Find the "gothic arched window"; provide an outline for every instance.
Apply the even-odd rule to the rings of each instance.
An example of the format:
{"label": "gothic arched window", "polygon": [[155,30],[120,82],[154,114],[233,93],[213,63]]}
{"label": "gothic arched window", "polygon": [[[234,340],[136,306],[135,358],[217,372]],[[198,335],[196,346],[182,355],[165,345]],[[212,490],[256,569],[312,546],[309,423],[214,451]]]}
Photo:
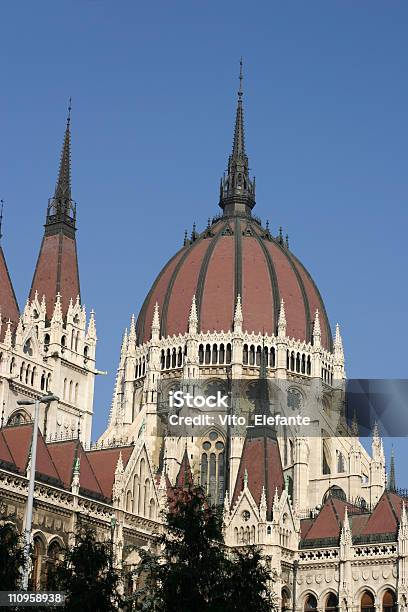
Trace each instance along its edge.
{"label": "gothic arched window", "polygon": [[56,586],[55,581],[55,573],[56,567],[62,556],[62,548],[58,541],[54,541],[49,545],[47,555],[46,570],[45,585],[48,590],[55,590]]}
{"label": "gothic arched window", "polygon": [[375,612],[375,604],[374,597],[371,592],[367,591],[365,591],[362,596],[361,601],[361,612]]}
{"label": "gothic arched window", "polygon": [[388,589],[387,590],[383,595],[382,604],[382,611],[385,612],[396,612],[397,610],[397,603],[395,594],[392,590]]}
{"label": "gothic arched window", "polygon": [[202,445],[201,466],[201,485],[206,493],[209,497],[212,504],[217,505],[223,503],[225,475],[225,446],[218,433],[212,430]]}
{"label": "gothic arched window", "polygon": [[304,610],[306,612],[313,612],[317,611],[317,600],[315,596],[311,594],[309,595],[308,595],[305,601]]}
{"label": "gothic arched window", "polygon": [[325,605],[324,612],[338,612],[339,609],[338,604],[338,597],[333,593],[329,593],[326,599]]}

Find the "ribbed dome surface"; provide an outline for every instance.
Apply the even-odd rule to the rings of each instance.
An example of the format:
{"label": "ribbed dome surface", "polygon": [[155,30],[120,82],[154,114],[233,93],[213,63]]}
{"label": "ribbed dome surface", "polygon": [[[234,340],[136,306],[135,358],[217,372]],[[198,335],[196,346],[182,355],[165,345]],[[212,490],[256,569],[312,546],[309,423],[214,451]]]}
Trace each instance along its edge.
{"label": "ribbed dome surface", "polygon": [[186,332],[193,295],[196,295],[199,331],[227,331],[232,329],[237,294],[242,296],[243,328],[247,332],[276,333],[281,298],[285,301],[287,336],[300,340],[311,341],[315,311],[319,310],[321,323],[322,345],[327,349],[331,349],[331,332],[324,305],[318,290],[306,269],[284,244],[274,238],[251,217],[223,217],[174,255],[158,275],[143,305],[137,321],[138,344],[142,344],[150,339],[154,305],[159,304],[162,337]]}

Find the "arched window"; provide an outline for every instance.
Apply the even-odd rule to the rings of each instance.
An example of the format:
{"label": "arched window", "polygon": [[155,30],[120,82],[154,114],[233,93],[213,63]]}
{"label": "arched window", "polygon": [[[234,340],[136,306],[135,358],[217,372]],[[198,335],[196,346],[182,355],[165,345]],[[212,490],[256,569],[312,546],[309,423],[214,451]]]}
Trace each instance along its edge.
{"label": "arched window", "polygon": [[43,372],[41,376],[41,381],[40,386],[41,390],[45,390],[45,380],[46,382],[45,372]]}
{"label": "arched window", "polygon": [[243,364],[246,365],[248,364],[248,345],[246,344],[244,344],[243,349]]}
{"label": "arched window", "polygon": [[205,364],[210,364],[211,358],[211,348],[210,344],[207,344],[205,348]]}
{"label": "arched window", "polygon": [[273,368],[276,364],[275,359],[275,348],[273,347],[271,347],[270,351],[269,362],[269,366]]}
{"label": "arched window", "polygon": [[32,556],[32,573],[31,571],[29,590],[38,590],[42,587],[43,575],[43,563],[45,552],[45,548],[42,540],[39,536],[35,536],[33,541]]}
{"label": "arched window", "polygon": [[281,594],[281,612],[288,612],[293,609],[292,608],[290,600],[291,600],[290,593],[288,589],[287,588],[283,588]]}
{"label": "arched window", "polygon": [[[178,351],[178,353],[177,366],[180,367],[182,366],[183,356],[181,346]],[[145,363],[144,361],[143,366]]]}
{"label": "arched window", "polygon": [[261,362],[261,348],[262,347],[258,346],[256,352],[256,365],[259,366],[260,366]]}
{"label": "arched window", "polygon": [[374,596],[369,591],[365,591],[362,596],[361,601],[361,612],[375,612],[375,607]]}
{"label": "arched window", "polygon": [[305,601],[304,610],[306,612],[312,612],[317,611],[317,600],[315,596],[311,594],[309,595],[308,595]]}
{"label": "arched window", "polygon": [[385,612],[396,612],[397,610],[397,603],[395,594],[392,590],[388,589],[384,594],[383,596],[382,603],[382,611]]}
{"label": "arched window", "polygon": [[176,367],[176,350],[174,347],[172,350],[172,354],[171,367],[174,368]]}
{"label": "arched window", "polygon": [[224,494],[225,465],[224,458],[225,446],[218,433],[212,430],[207,438],[202,445],[201,468],[201,485],[208,496],[210,497],[211,503],[217,505],[222,503]]}
{"label": "arched window", "polygon": [[293,351],[291,352],[290,361],[290,370],[294,371],[295,369],[295,355]]}
{"label": "arched window", "polygon": [[55,573],[56,567],[62,556],[62,548],[58,542],[54,540],[49,546],[47,555],[46,570],[45,585],[47,590],[56,590]]}
{"label": "arched window", "polygon": [[127,512],[131,512],[132,510],[132,494],[130,490],[128,490],[126,496],[126,510]]}
{"label": "arched window", "polygon": [[34,386],[36,381],[36,368],[34,365],[31,375],[31,386]]}
{"label": "arched window", "polygon": [[339,609],[338,604],[338,596],[333,593],[329,593],[326,599],[324,611],[327,612],[338,612]]}
{"label": "arched window", "polygon": [[339,451],[337,451],[337,472],[339,473],[343,473],[346,471],[345,466],[345,462],[344,455]]}
{"label": "arched window", "polygon": [[70,402],[72,401],[73,397],[73,383],[72,379],[69,383],[69,398],[68,398]]}
{"label": "arched window", "polygon": [[163,348],[161,351],[161,369],[163,370],[165,367],[165,354]]}
{"label": "arched window", "polygon": [[224,364],[225,360],[225,348],[224,344],[220,344],[219,351],[219,362],[220,364]]}
{"label": "arched window", "polygon": [[155,501],[153,498],[150,500],[149,509],[149,517],[150,519],[154,519],[155,517],[155,508],[156,506]]}
{"label": "arched window", "polygon": [[301,354],[297,353],[296,358],[296,372],[300,373],[301,366],[300,365],[300,355]]}
{"label": "arched window", "polygon": [[15,425],[15,426],[24,424],[29,422],[30,421],[30,417],[25,411],[21,410],[19,410],[11,415],[7,423],[7,425],[11,426]]}
{"label": "arched window", "polygon": [[199,364],[203,364],[204,362],[204,348],[202,344],[200,344],[199,347]]}
{"label": "arched window", "polygon": [[75,385],[74,397],[74,401],[76,405],[78,401],[79,385],[77,382]]}
{"label": "arched window", "polygon": [[170,368],[170,349],[167,349],[166,354],[166,369]]}
{"label": "arched window", "polygon": [[232,354],[232,350],[231,345],[232,344],[228,343],[226,349],[226,363],[229,364],[231,363]]}
{"label": "arched window", "polygon": [[218,362],[218,348],[216,344],[213,344],[212,351],[212,364],[217,364]]}

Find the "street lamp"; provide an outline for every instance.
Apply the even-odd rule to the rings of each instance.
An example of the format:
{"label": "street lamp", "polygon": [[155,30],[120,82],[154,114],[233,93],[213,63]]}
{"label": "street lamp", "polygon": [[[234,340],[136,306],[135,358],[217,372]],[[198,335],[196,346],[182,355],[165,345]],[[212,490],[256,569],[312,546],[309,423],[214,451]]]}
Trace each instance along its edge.
{"label": "street lamp", "polygon": [[31,464],[29,484],[27,504],[25,529],[24,538],[24,560],[23,579],[22,584],[23,590],[27,590],[28,586],[30,565],[30,549],[32,525],[33,500],[34,494],[35,473],[36,469],[36,458],[39,418],[39,409],[40,403],[49,403],[52,401],[59,401],[57,395],[49,394],[34,400],[29,399],[16,401],[18,405],[35,405],[33,431],[31,450]]}

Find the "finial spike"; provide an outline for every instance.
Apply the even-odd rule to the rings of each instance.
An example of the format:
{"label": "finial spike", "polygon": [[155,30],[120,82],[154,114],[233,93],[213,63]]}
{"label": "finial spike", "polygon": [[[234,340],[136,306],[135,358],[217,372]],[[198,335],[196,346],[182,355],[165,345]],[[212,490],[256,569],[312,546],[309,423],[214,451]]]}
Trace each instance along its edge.
{"label": "finial spike", "polygon": [[240,64],[239,81],[240,81],[238,94],[240,98],[243,96],[243,60],[242,55],[240,59]]}

